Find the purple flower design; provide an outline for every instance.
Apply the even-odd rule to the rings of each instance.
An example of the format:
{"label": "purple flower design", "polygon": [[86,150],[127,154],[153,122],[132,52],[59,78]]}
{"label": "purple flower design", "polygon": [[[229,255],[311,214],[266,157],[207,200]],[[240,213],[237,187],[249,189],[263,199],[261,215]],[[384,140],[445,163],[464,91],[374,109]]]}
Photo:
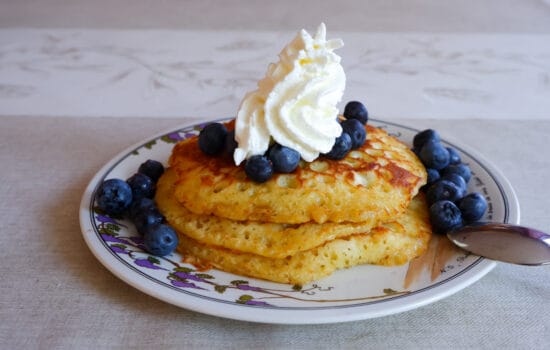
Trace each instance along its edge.
{"label": "purple flower design", "polygon": [[173,275],[178,278],[186,280],[191,280],[199,282],[203,282],[206,280],[202,278],[192,274],[184,272],[175,272]]}
{"label": "purple flower design", "polygon": [[196,136],[196,134],[194,133],[185,133],[184,136],[185,139],[190,138]]}
{"label": "purple flower design", "polygon": [[262,301],[253,300],[249,300],[245,302],[246,305],[263,306],[274,306],[266,302]]}
{"label": "purple flower design", "polygon": [[135,259],[134,262],[137,265],[141,267],[143,267],[155,270],[165,270],[167,269],[158,266],[152,262],[148,259]]}
{"label": "purple flower design", "polygon": [[171,280],[171,284],[177,287],[186,288],[191,288],[205,290],[207,289],[200,287],[195,284],[191,282],[185,282],[177,280]]}
{"label": "purple flower design", "polygon": [[114,219],[108,216],[103,215],[99,214],[96,214],[96,220],[103,224],[108,223],[124,227],[127,227]]}
{"label": "purple flower design", "polygon": [[107,216],[101,215],[102,214],[97,214],[95,219],[102,223],[110,223],[117,224],[119,223],[115,220]]}
{"label": "purple flower design", "polygon": [[174,133],[167,134],[166,137],[171,140],[178,142],[184,139],[185,138],[182,138],[178,132],[172,132]]}
{"label": "purple flower design", "polygon": [[118,245],[112,245],[110,247],[112,251],[118,254],[128,254],[128,250],[127,252],[125,249]]}
{"label": "purple flower design", "polygon": [[254,287],[244,283],[240,283],[242,284],[237,284],[236,287],[237,289],[249,291],[262,291],[261,288],[257,287]]}
{"label": "purple flower design", "polygon": [[127,244],[128,243],[127,241],[116,237],[112,235],[105,234],[101,234],[101,236],[105,242],[110,242]]}

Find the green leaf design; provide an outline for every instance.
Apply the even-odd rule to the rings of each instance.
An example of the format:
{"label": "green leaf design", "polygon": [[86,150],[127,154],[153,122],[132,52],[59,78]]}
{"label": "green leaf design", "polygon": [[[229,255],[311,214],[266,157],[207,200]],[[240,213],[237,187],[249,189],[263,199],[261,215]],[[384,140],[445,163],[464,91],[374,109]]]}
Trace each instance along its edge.
{"label": "green leaf design", "polygon": [[171,144],[175,144],[179,141],[170,138],[166,135],[165,135],[161,137],[161,141]]}
{"label": "green leaf design", "polygon": [[105,226],[106,229],[113,232],[118,232],[120,231],[120,227],[118,225],[111,223],[107,223]]}
{"label": "green leaf design", "polygon": [[252,300],[254,298],[250,295],[248,295],[244,294],[246,295],[241,295],[238,300],[236,300],[237,303],[244,304],[248,301]]}
{"label": "green leaf design", "polygon": [[149,142],[144,145],[145,148],[150,149],[156,144],[156,140],[153,140]]}
{"label": "green leaf design", "polygon": [[389,295],[396,294],[400,292],[394,290],[390,288],[386,288],[384,289],[383,290],[384,294]]}
{"label": "green leaf design", "polygon": [[245,280],[234,280],[230,282],[231,284],[236,286],[242,284],[248,284],[249,282]]}
{"label": "green leaf design", "polygon": [[211,275],[203,273],[196,273],[195,276],[200,278],[207,279],[213,279],[215,278]]}
{"label": "green leaf design", "polygon": [[194,271],[194,269],[186,267],[177,267],[172,270],[176,272],[190,273]]}
{"label": "green leaf design", "polygon": [[106,226],[102,225],[102,226],[98,228],[99,233],[103,235],[107,235],[111,236],[116,237],[118,236],[117,232],[116,232],[112,230],[107,228]]}
{"label": "green leaf design", "polygon": [[226,291],[227,287],[228,286],[220,285],[216,285],[214,288],[218,293],[222,294]]}
{"label": "green leaf design", "polygon": [[296,284],[292,286],[292,290],[294,291],[298,291],[297,292],[302,290],[303,287],[300,285],[298,284]]}
{"label": "green leaf design", "polygon": [[150,256],[146,259],[153,264],[160,264],[160,260],[159,260],[156,258],[152,256]]}
{"label": "green leaf design", "polygon": [[127,247],[126,245],[118,243],[114,243],[116,244],[112,244],[111,247],[117,247],[121,249],[126,249]]}

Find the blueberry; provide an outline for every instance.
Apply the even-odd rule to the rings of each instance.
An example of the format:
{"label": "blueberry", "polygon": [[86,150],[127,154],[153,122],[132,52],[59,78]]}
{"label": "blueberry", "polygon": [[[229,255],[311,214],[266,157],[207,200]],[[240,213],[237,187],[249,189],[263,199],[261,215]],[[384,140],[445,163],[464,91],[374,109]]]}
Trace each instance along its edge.
{"label": "blueberry", "polygon": [[134,214],[132,220],[138,232],[143,235],[146,231],[148,227],[160,224],[164,221],[164,217],[159,211],[156,206],[154,207],[149,207],[143,208],[135,213]]}
{"label": "blueberry", "polygon": [[259,183],[263,183],[271,178],[273,174],[273,166],[270,160],[266,156],[260,155],[255,155],[246,160],[245,167],[245,171],[248,177],[254,181]]}
{"label": "blueberry", "polygon": [[347,133],[351,137],[352,143],[352,149],[356,149],[362,146],[366,139],[366,131],[365,127],[359,120],[355,119],[344,120],[341,124],[342,128],[343,128],[343,132]]}
{"label": "blueberry", "polygon": [[227,129],[224,124],[218,123],[213,123],[208,125],[202,129],[199,135],[198,142],[199,147],[205,154],[210,155],[215,155],[220,153],[223,149],[225,144],[225,140],[228,133]]}
{"label": "blueberry", "polygon": [[419,149],[421,149],[426,143],[431,142],[440,142],[440,136],[437,131],[436,131],[432,129],[427,129],[425,130],[420,132],[415,135],[413,139],[413,144],[414,148]]}
{"label": "blueberry", "polygon": [[432,204],[429,209],[430,219],[433,231],[440,234],[444,234],[449,231],[456,228],[462,226],[462,218],[460,209],[452,202],[447,200],[441,200],[443,201],[438,201]]}
{"label": "blueberry", "polygon": [[235,139],[235,130],[230,130],[232,131],[229,131],[225,139],[225,141],[223,150],[224,154],[230,158],[232,158],[235,150],[237,148],[238,144],[236,140]]}
{"label": "blueberry", "polygon": [[454,202],[461,198],[462,190],[455,184],[447,180],[439,180],[433,184],[429,187],[426,193],[427,200],[430,205],[438,201],[444,200],[448,200]]}
{"label": "blueberry", "polygon": [[344,111],[344,117],[347,119],[353,119],[357,120],[364,125],[368,122],[368,112],[365,106],[361,102],[355,101],[351,101],[346,104]]}
{"label": "blueberry", "polygon": [[467,190],[467,186],[466,182],[463,177],[455,173],[449,173],[442,176],[441,177],[442,180],[446,180],[452,182],[459,187],[460,191],[461,191],[459,197],[460,198],[461,198],[466,194]]}
{"label": "blueberry", "polygon": [[487,208],[487,203],[485,198],[478,192],[474,192],[467,195],[458,202],[458,206],[462,214],[463,219],[468,223],[474,222],[482,218]]}
{"label": "blueberry", "polygon": [[143,197],[136,200],[133,200],[128,210],[128,214],[130,221],[134,221],[135,216],[140,212],[152,208],[156,208],[156,205],[154,200],[150,198]]}
{"label": "blueberry", "polygon": [[441,171],[442,176],[453,173],[459,175],[464,179],[466,183],[468,183],[471,177],[471,171],[468,165],[467,165],[463,163],[458,163],[460,164],[453,164],[448,166]]}
{"label": "blueberry", "polygon": [[96,197],[98,207],[108,214],[116,215],[121,214],[128,208],[132,201],[132,190],[127,183],[120,179],[110,179],[103,182],[97,190]]}
{"label": "blueberry", "polygon": [[160,177],[164,172],[164,166],[159,162],[158,161],[150,159],[140,165],[137,172],[145,175],[149,177],[152,181],[156,183]]}
{"label": "blueberry", "polygon": [[424,165],[428,168],[432,168],[437,170],[441,170],[449,165],[449,153],[445,147],[441,143],[436,141],[432,141],[427,143],[422,146],[420,153],[420,159]]}
{"label": "blueberry", "polygon": [[438,170],[430,168],[426,168],[427,174],[427,184],[428,186],[434,183],[441,178]]}
{"label": "blueberry", "polygon": [[336,137],[335,143],[332,148],[331,151],[323,155],[326,157],[333,160],[339,160],[344,158],[348,153],[351,149],[352,145],[352,141],[350,135],[345,132],[341,132],[343,133],[337,138]]}
{"label": "blueberry", "polygon": [[169,254],[173,252],[177,246],[179,241],[178,237],[174,229],[168,225],[162,224],[150,226],[144,231],[144,244],[148,252],[155,255],[160,256],[164,256]]}
{"label": "blueberry", "polygon": [[134,200],[145,197],[147,198],[151,198],[154,196],[156,188],[155,183],[148,176],[141,173],[136,173],[126,180],[132,191],[133,198]]}
{"label": "blueberry", "polygon": [[299,163],[300,159],[300,153],[295,150],[285,146],[275,143],[277,144],[272,145],[268,151],[267,156],[272,163],[275,172],[284,173],[290,173],[294,171],[297,167]]}
{"label": "blueberry", "polygon": [[455,149],[451,147],[447,147],[448,153],[449,151],[450,160],[450,164],[457,164],[461,163],[461,158],[459,154]]}

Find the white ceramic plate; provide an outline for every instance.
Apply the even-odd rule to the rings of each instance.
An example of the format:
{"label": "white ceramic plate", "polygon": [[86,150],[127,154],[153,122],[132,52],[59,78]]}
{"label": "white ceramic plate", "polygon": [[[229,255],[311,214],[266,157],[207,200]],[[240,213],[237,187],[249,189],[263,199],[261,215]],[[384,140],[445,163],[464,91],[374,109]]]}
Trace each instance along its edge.
{"label": "white ceramic plate", "polygon": [[[175,142],[198,133],[203,125],[192,125],[159,135],[129,148],[107,163],[94,177],[86,189],[80,206],[80,222],[84,238],[91,250],[101,263],[122,280],[147,294],[181,307],[203,313],[227,318],[257,322],[289,324],[312,324],[350,321],[378,317],[410,310],[444,298],[470,285],[486,274],[495,266],[495,262],[454,249],[446,239],[436,236],[424,258],[401,267],[385,267],[365,265],[339,271],[326,278],[302,287],[269,282],[216,270],[199,271],[193,266],[182,262],[182,256],[175,253],[163,258],[152,256],[142,250],[141,239],[130,222],[124,219],[102,216],[94,210],[94,194],[99,185],[108,178],[127,178],[136,172],[140,164],[150,158],[166,163]],[[479,154],[465,146],[444,141],[448,145],[457,149],[465,163],[470,165],[473,175],[468,190],[483,193],[490,204],[484,220],[519,224],[519,206],[514,191],[502,174]],[[381,127],[410,145],[418,130],[387,122],[370,119],[369,124]]]}

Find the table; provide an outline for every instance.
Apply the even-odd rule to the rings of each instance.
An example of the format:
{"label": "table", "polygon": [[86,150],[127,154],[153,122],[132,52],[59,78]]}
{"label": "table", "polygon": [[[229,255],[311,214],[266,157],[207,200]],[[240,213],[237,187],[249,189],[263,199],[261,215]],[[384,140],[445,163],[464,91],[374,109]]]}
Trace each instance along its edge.
{"label": "table", "polygon": [[[284,44],[292,37],[294,30],[274,21],[257,31],[243,29],[235,19],[228,22],[229,32],[219,24],[208,26],[197,21],[185,28],[132,28],[132,23],[106,22],[115,28],[77,28],[60,25],[53,10],[35,26],[23,21],[29,28],[0,28],[0,245],[2,254],[0,293],[0,349],[142,348],[398,348],[451,349],[460,348],[545,349],[550,342],[549,267],[521,267],[502,263],[473,285],[441,301],[401,314],[350,323],[296,326],[257,324],[223,319],[187,311],[155,299],[125,284],[100,265],[83,241],[78,222],[79,201],[89,180],[106,161],[128,146],[154,134],[183,124],[233,115],[244,92],[251,89]],[[547,140],[550,128],[550,35],[542,20],[548,15],[534,15],[532,24],[519,20],[495,34],[474,20],[473,33],[451,23],[447,33],[437,29],[445,24],[432,13],[425,32],[414,32],[421,21],[409,19],[410,28],[393,31],[390,24],[378,22],[378,32],[364,24],[355,27],[340,25],[330,37],[342,37],[347,44],[340,52],[349,79],[344,100],[363,99],[375,117],[422,129],[430,127],[479,151],[507,176],[519,199],[522,224],[550,231],[548,211],[550,161]],[[528,2],[518,13],[533,12],[533,2]],[[495,13],[501,18],[510,12],[501,9]]]}

